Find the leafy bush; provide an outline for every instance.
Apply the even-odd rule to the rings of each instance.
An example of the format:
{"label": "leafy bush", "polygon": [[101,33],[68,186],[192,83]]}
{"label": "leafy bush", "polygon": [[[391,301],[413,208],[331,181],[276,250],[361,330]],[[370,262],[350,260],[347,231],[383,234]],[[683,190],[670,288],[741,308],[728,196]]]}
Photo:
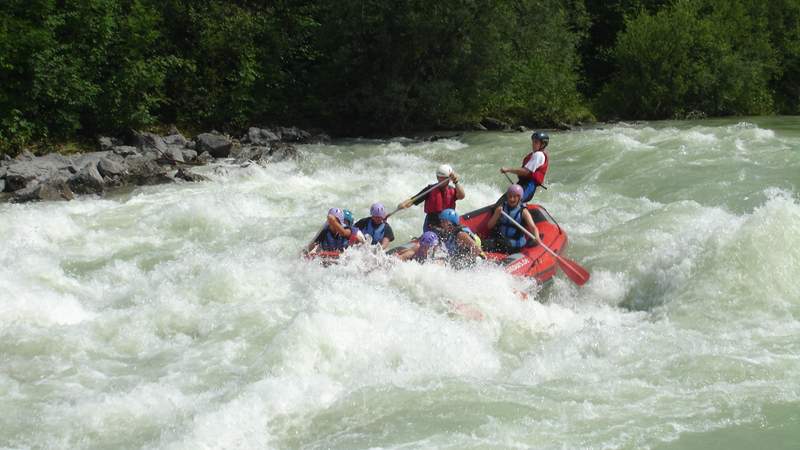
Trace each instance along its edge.
{"label": "leafy bush", "polygon": [[776,57],[768,41],[764,23],[747,16],[747,11],[740,2],[707,2],[688,0],[678,0],[671,6],[654,14],[643,12],[628,21],[626,31],[621,34],[612,54],[617,70],[616,76],[604,89],[598,104],[603,113],[622,117],[652,119],[679,117],[690,111],[700,111],[709,115],[752,114],[769,113],[773,108],[769,82],[776,66]]}

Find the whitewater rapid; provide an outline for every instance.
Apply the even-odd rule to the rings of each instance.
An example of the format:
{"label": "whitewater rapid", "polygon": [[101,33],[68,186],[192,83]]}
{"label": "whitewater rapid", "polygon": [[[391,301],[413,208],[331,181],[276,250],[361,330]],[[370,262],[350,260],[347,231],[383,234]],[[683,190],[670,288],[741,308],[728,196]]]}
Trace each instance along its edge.
{"label": "whitewater rapid", "polygon": [[[548,188],[535,195],[569,234],[567,254],[592,272],[591,282],[579,289],[561,274],[546,288],[485,266],[460,272],[439,266],[400,263],[363,249],[349,251],[343,264],[326,268],[298,257],[301,248],[316,234],[329,207],[351,208],[357,218],[366,216],[370,203],[381,200],[389,209],[433,180],[437,165],[448,162],[461,174],[468,197],[457,206],[461,213],[492,203],[507,184],[498,167],[518,164],[531,145],[527,133],[470,133],[432,142],[406,138],[380,140],[354,139],[301,147],[302,159],[263,167],[222,164],[204,169],[212,181],[140,188],[131,192],[62,202],[0,206],[0,448],[694,448],[725,441],[728,448],[792,448],[800,439],[800,233],[800,121],[796,118],[750,118],[746,119],[626,124],[551,134]],[[398,244],[419,233],[424,215],[418,206],[391,218]],[[485,320],[470,320],[451,312],[454,300],[479,308]]]}

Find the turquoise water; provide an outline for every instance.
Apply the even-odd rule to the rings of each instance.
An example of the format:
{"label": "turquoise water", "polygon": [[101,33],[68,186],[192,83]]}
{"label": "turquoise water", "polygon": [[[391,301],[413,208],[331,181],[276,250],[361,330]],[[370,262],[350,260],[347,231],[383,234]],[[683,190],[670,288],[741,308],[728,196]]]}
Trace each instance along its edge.
{"label": "turquoise water", "polygon": [[[462,176],[467,196],[457,207],[463,212],[492,203],[507,184],[498,167],[518,163],[530,147],[528,133],[472,133],[429,143],[411,139],[351,140],[302,147],[303,159],[264,167],[223,164],[205,169],[211,182],[140,188],[128,194],[66,202],[0,206],[0,420],[0,448],[506,448],[791,449],[800,441],[800,233],[800,117],[754,118],[607,125],[601,128],[551,133],[549,188],[536,196],[569,234],[568,255],[593,273],[590,282],[580,289],[562,275],[544,289],[488,266],[458,273],[444,267],[400,263],[363,250],[350,251],[342,265],[326,268],[299,258],[299,251],[319,228],[329,206],[348,207],[361,218],[374,200],[393,206],[431,181],[437,165],[449,162]],[[419,233],[423,217],[419,207],[393,215],[392,223],[399,242]],[[485,320],[468,320],[450,312],[453,300],[482,310]],[[530,291],[532,300],[521,302],[516,291]]]}

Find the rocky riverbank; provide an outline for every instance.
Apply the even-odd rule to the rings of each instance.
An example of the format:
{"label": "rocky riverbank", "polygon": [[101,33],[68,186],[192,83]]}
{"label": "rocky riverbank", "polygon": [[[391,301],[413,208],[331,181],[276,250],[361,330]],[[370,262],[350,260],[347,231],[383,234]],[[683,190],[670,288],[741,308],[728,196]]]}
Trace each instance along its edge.
{"label": "rocky riverbank", "polygon": [[164,136],[148,132],[134,132],[126,139],[103,137],[98,138],[98,151],[74,155],[49,154],[37,157],[27,151],[14,158],[0,159],[0,199],[18,203],[41,200],[71,200],[77,195],[93,194],[98,196],[122,186],[201,181],[206,178],[192,171],[193,167],[206,165],[218,159],[233,158],[236,163],[251,162],[265,164],[298,157],[297,144],[329,141],[326,134],[315,134],[293,127],[281,127],[266,129],[251,127],[245,135],[235,138],[215,132],[202,133],[189,140],[176,130]]}

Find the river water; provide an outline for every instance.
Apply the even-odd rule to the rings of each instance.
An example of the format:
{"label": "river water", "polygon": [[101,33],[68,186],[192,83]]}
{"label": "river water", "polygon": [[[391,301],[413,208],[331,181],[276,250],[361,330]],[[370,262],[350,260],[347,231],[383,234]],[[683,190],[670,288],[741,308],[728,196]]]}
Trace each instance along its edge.
{"label": "river water", "polygon": [[[362,218],[373,201],[384,201],[388,209],[433,180],[437,165],[448,162],[462,175],[467,197],[457,205],[461,213],[493,202],[507,184],[497,168],[518,163],[530,147],[529,133],[471,133],[430,143],[412,139],[354,140],[302,147],[303,159],[265,167],[223,165],[205,168],[211,182],[138,188],[129,193],[64,202],[0,206],[0,448],[301,448],[308,449],[513,448],[796,449],[800,443],[800,161],[800,117],[755,118],[609,125],[599,129],[551,133],[549,188],[536,196],[570,235],[567,255],[592,272],[591,281],[579,289],[562,274],[544,288],[489,267],[459,272],[444,267],[394,262],[366,251],[351,251],[342,265],[324,268],[297,255],[321,225],[328,207],[349,207]],[[418,206],[390,219],[400,243],[419,232],[424,215]],[[466,302],[486,315],[480,322],[450,313],[450,301]],[[531,292],[529,301],[520,301],[519,290]]]}

